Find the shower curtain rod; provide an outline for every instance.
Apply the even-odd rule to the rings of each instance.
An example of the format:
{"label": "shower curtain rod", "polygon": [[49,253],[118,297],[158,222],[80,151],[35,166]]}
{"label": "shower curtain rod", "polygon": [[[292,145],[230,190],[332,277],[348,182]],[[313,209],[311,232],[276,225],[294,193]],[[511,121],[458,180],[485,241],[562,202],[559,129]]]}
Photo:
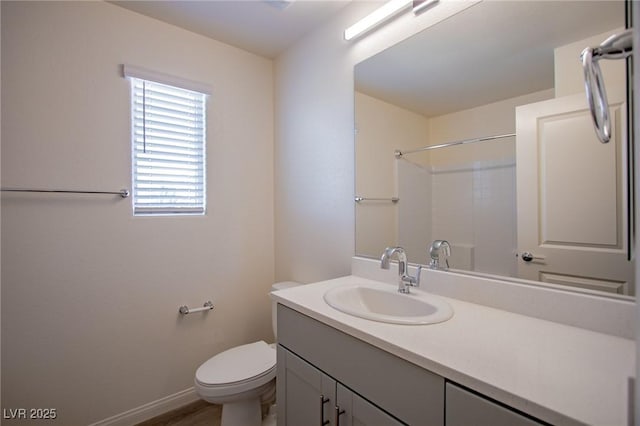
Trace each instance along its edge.
{"label": "shower curtain rod", "polygon": [[56,190],[34,189],[29,189],[7,188],[1,188],[0,190],[3,192],[24,192],[47,193],[59,193],[82,194],[106,194],[119,195],[123,198],[129,197],[130,193],[128,189],[123,189],[119,191],[91,191],[69,190]]}
{"label": "shower curtain rod", "polygon": [[402,158],[404,155],[419,152],[452,146],[468,144],[485,141],[488,141],[503,138],[516,136],[515,132],[509,134],[497,135],[456,141],[435,145],[428,146],[412,150],[403,151],[399,150],[395,150],[394,154],[397,159]]}

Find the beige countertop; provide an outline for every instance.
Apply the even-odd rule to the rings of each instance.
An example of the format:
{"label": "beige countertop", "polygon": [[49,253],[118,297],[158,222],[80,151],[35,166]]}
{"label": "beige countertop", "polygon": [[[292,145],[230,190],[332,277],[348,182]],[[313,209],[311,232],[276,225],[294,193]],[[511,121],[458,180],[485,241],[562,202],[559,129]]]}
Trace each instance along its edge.
{"label": "beige countertop", "polygon": [[361,283],[370,285],[391,286],[385,283],[354,276],[340,278],[273,292],[272,297],[278,302],[348,334],[453,381],[552,424],[587,424],[613,426],[628,424],[629,378],[635,375],[635,341],[517,314],[459,300],[438,296],[450,303],[455,315],[446,322],[428,325],[395,325],[363,319],[340,312],[326,304],[323,298],[325,292],[334,287]]}

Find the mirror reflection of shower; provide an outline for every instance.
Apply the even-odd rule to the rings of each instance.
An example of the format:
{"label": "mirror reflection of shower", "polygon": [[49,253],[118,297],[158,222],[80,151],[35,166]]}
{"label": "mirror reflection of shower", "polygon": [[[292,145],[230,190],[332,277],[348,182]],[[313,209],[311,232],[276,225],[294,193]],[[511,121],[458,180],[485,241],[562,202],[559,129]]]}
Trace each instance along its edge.
{"label": "mirror reflection of shower", "polygon": [[[517,272],[515,255],[517,251],[516,240],[515,136],[486,141],[480,146],[446,146],[430,153],[428,160],[421,154],[405,155],[396,163],[399,195],[403,201],[398,206],[398,216],[399,238],[405,246],[424,249],[425,242],[441,239],[451,239],[451,256],[448,263],[451,268],[515,277]],[[464,151],[473,150],[483,151],[483,159],[478,161],[477,156]],[[417,201],[420,197],[412,192],[422,187],[424,192],[422,201]],[[417,208],[430,213],[422,215],[412,214]],[[420,205],[426,201],[430,208]],[[424,234],[418,233],[419,228]]]}
{"label": "mirror reflection of shower", "polygon": [[[459,140],[434,149],[422,150],[420,143],[428,138],[424,117],[400,111],[396,107],[361,93],[356,93],[357,118],[367,126],[359,126],[356,140],[357,152],[368,152],[372,155],[358,162],[357,193],[380,193],[397,195],[397,205],[389,203],[369,203],[356,206],[358,231],[368,223],[378,222],[377,233],[357,232],[357,250],[360,255],[376,256],[379,245],[394,241],[401,243],[413,257],[411,262],[428,264],[427,244],[434,240],[448,240],[452,247],[449,265],[454,268],[516,277],[516,249],[515,138],[512,133],[499,138]],[[402,141],[413,140],[412,144],[404,143],[404,147],[415,146],[404,151],[403,155],[395,155],[392,149],[379,148],[392,135],[402,134]],[[382,122],[368,119],[377,110],[393,118]],[[375,151],[382,151],[387,154],[376,161]],[[380,140],[377,148],[371,146]]]}

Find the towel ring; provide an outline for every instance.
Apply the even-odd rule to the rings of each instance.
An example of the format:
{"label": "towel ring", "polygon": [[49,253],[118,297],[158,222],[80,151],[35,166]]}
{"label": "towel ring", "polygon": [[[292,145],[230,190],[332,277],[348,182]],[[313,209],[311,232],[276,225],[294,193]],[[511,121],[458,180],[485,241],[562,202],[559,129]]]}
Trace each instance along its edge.
{"label": "towel ring", "polygon": [[622,59],[626,58],[632,54],[633,46],[633,34],[631,28],[619,34],[613,35],[605,40],[600,46],[594,48],[590,47],[585,48],[581,54],[581,58],[584,74],[586,95],[597,136],[602,143],[608,143],[611,138],[611,122],[606,91],[602,74],[598,61],[601,59]]}
{"label": "towel ring", "polygon": [[611,138],[611,123],[609,113],[608,102],[601,69],[598,62],[593,58],[594,48],[588,47],[582,51],[581,56],[584,74],[586,95],[597,136],[602,143],[608,143]]}

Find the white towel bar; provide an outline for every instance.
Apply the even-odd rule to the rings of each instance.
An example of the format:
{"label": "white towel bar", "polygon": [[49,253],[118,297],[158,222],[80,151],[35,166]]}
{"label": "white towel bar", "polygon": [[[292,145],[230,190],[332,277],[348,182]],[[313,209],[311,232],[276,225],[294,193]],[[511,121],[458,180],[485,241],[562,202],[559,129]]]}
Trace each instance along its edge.
{"label": "white towel bar", "polygon": [[199,312],[212,310],[214,307],[213,303],[210,301],[208,301],[204,303],[203,307],[199,308],[194,308],[192,309],[185,305],[179,307],[179,313],[183,315],[187,315],[187,314]]}

